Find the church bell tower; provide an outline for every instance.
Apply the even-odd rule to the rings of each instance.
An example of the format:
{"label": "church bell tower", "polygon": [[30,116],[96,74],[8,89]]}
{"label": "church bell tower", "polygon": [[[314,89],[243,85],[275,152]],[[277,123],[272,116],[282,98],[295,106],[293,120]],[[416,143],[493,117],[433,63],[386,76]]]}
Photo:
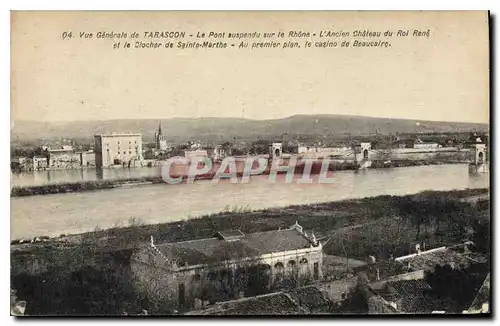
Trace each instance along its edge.
{"label": "church bell tower", "polygon": [[158,132],[156,133],[155,134],[155,148],[158,150],[162,151],[166,151],[168,146],[167,147],[167,142],[166,138],[162,133],[162,129],[161,122],[159,122]]}

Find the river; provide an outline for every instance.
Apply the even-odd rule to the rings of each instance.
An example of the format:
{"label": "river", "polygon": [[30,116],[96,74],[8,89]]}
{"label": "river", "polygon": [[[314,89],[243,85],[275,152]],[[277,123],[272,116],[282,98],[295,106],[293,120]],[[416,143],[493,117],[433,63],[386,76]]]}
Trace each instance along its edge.
{"label": "river", "polygon": [[357,172],[351,171],[334,172],[332,177],[334,182],[330,184],[311,184],[285,183],[282,176],[278,176],[277,182],[270,183],[267,176],[253,176],[248,184],[230,183],[228,179],[215,184],[208,181],[200,181],[190,184],[168,185],[164,184],[129,187],[91,192],[74,193],[11,198],[11,239],[27,238],[40,235],[54,236],[84,232],[98,228],[108,228],[117,225],[127,225],[131,218],[136,218],[148,224],[176,221],[222,211],[227,207],[248,207],[254,210],[286,205],[304,204],[383,195],[402,195],[415,193],[427,190],[447,190],[489,187],[489,173],[469,174],[467,164],[452,164],[383,169],[370,169]]}

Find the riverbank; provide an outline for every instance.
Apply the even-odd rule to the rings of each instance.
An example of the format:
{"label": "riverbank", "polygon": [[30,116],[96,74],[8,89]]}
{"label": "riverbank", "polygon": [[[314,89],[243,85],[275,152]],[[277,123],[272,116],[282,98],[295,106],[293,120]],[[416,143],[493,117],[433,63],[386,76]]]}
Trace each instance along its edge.
{"label": "riverbank", "polygon": [[[56,194],[73,193],[113,189],[115,188],[165,183],[161,176],[144,177],[117,179],[89,181],[70,182],[66,182],[34,186],[15,186],[11,188],[11,197],[20,197],[42,195]],[[453,164],[459,164],[464,162],[450,160],[444,161],[430,161],[422,160],[416,161],[402,160],[396,161],[372,161],[371,169],[375,169],[432,165]],[[332,162],[329,166],[329,171],[343,171],[356,170],[357,166],[351,162]],[[195,180],[210,180],[214,177],[215,173],[207,173],[196,177]],[[321,164],[317,164],[312,166],[311,174],[319,174],[321,170]],[[295,173],[301,173],[304,165],[298,165]],[[181,176],[184,183],[188,176]],[[237,173],[238,177],[241,177],[241,173]],[[265,170],[264,175],[270,172]]]}
{"label": "riverbank", "polygon": [[[465,235],[489,245],[489,205],[473,206],[461,199],[487,194],[489,189],[468,189],[457,191],[428,191],[414,195],[400,196],[384,196],[307,205],[300,205],[254,211],[247,207],[228,208],[223,212],[185,221],[152,225],[143,225],[137,220],[131,221],[131,226],[113,228],[53,239],[49,239],[45,242],[21,245],[11,245],[11,286],[17,290],[19,298],[28,302],[27,314],[33,315],[62,314],[118,314],[146,309],[154,314],[154,308],[135,291],[129,265],[131,254],[135,248],[148,243],[152,235],[156,243],[182,241],[211,237],[218,231],[239,229],[246,233],[251,233],[289,227],[297,221],[308,233],[312,230],[319,240],[325,242],[331,235],[334,239],[324,246],[325,253],[343,256],[345,251],[353,258],[367,259],[369,254],[383,260],[388,254],[402,255],[414,243],[425,242],[429,247],[460,242]],[[389,226],[392,232],[386,232]]]}
{"label": "riverbank", "polygon": [[488,195],[490,189],[471,189],[447,191],[426,191],[415,195],[399,196],[380,196],[357,199],[273,208],[260,210],[252,210],[249,206],[227,207],[219,213],[205,215],[187,220],[176,222],[144,225],[140,219],[130,219],[129,226],[119,227],[114,227],[103,230],[98,229],[80,234],[70,235],[63,234],[58,237],[51,238],[44,236],[38,236],[39,242],[19,245],[20,240],[13,240],[11,249],[23,251],[28,248],[54,247],[79,244],[90,237],[97,241],[102,241],[102,246],[108,248],[129,248],[136,245],[136,240],[140,242],[148,241],[152,235],[159,242],[171,242],[192,240],[201,238],[210,237],[217,231],[237,228],[246,233],[261,232],[286,227],[298,221],[306,229],[310,229],[321,236],[333,229],[361,224],[383,217],[400,214],[399,209],[400,202],[411,201],[416,203],[429,202],[436,205],[436,202],[451,201],[467,204],[464,198],[468,198]]}

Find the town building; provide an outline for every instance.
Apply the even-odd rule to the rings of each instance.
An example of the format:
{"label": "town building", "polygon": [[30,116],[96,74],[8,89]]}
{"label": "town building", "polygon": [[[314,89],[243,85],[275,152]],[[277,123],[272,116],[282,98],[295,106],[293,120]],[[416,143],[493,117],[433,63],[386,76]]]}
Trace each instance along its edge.
{"label": "town building", "polygon": [[32,160],[33,166],[33,170],[44,170],[48,168],[48,162],[47,157],[35,156],[34,156]]}
{"label": "town building", "polygon": [[161,123],[160,121],[158,128],[158,132],[156,132],[154,136],[155,140],[155,149],[159,151],[165,151],[168,149],[168,145],[167,141],[166,136],[163,135],[162,130]]}
{"label": "town building", "polygon": [[282,156],[283,148],[283,144],[278,142],[274,142],[269,145],[269,157],[272,158],[278,158]]}
{"label": "town building", "polygon": [[28,158],[23,156],[17,156],[19,157],[15,157],[11,158],[11,162],[14,163],[16,163],[20,165],[23,165],[27,163]]}
{"label": "town building", "polygon": [[95,163],[98,168],[105,167],[103,168],[110,167],[114,165],[124,165],[129,166],[137,161],[142,161],[142,135],[139,133],[106,133],[94,136]]}
{"label": "town building", "polygon": [[470,148],[475,148],[477,144],[487,144],[488,142],[488,136],[487,134],[483,135],[479,135],[476,133],[472,133],[469,138],[465,141],[465,147]]}
{"label": "town building", "polygon": [[95,154],[93,150],[88,150],[90,151],[85,151],[77,152],[77,154],[79,157],[81,167],[95,167]]}
{"label": "town building", "polygon": [[48,151],[49,155],[48,156],[48,164],[49,168],[56,169],[69,169],[81,166],[80,165],[80,158],[78,154],[74,150],[72,146],[62,146],[57,148],[49,148]]}
{"label": "town building", "polygon": [[441,145],[435,142],[429,141],[424,141],[419,138],[415,140],[415,141],[413,144],[413,148],[418,149],[423,149],[438,148],[442,147]]}
{"label": "town building", "polygon": [[209,155],[207,150],[195,149],[197,150],[184,150],[183,152],[183,156],[186,158],[205,157],[208,157]]}
{"label": "town building", "polygon": [[151,238],[151,243],[136,251],[132,258],[131,269],[136,280],[137,289],[152,300],[156,300],[169,307],[183,311],[193,308],[198,308],[207,304],[263,294],[279,289],[296,287],[322,278],[322,245],[313,234],[307,234],[297,222],[288,229],[246,234],[238,230],[219,232],[212,238],[181,242],[157,244]]}
{"label": "town building", "polygon": [[217,146],[209,153],[209,157],[210,155],[214,161],[220,161],[224,159],[227,155],[226,151],[225,150],[222,146]]}
{"label": "town building", "polygon": [[21,172],[19,171],[25,170],[28,164],[27,164],[30,160],[26,157],[22,156],[18,156],[16,157],[12,157],[10,166],[12,171],[16,171]]}
{"label": "town building", "polygon": [[347,155],[346,154],[353,150],[349,147],[319,147],[299,145],[291,148],[291,153],[300,155],[304,157],[319,158]]}

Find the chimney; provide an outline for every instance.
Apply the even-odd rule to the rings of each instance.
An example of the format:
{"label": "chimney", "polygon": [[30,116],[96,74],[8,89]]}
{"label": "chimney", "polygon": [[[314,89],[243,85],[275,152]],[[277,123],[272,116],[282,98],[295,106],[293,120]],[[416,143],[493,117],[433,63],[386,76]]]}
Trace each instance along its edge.
{"label": "chimney", "polygon": [[293,228],[300,232],[301,233],[303,233],[303,229],[302,226],[299,225],[297,220],[294,225],[290,228],[294,229]]}
{"label": "chimney", "polygon": [[377,281],[380,280],[380,272],[379,268],[376,269],[377,273]]}
{"label": "chimney", "polygon": [[314,246],[317,246],[318,244],[318,242],[313,232],[311,230],[312,236],[312,241]]}
{"label": "chimney", "polygon": [[154,247],[154,240],[152,234],[150,237],[151,246]]}

